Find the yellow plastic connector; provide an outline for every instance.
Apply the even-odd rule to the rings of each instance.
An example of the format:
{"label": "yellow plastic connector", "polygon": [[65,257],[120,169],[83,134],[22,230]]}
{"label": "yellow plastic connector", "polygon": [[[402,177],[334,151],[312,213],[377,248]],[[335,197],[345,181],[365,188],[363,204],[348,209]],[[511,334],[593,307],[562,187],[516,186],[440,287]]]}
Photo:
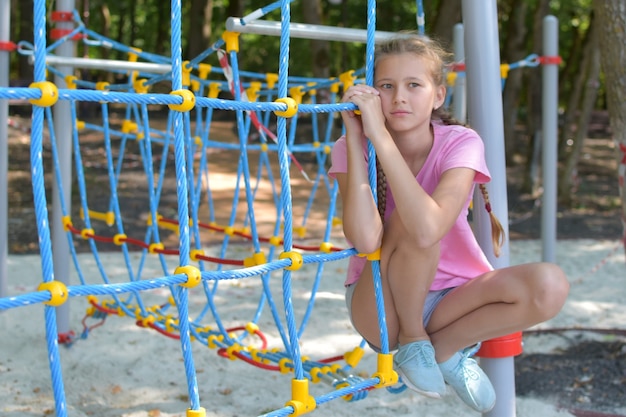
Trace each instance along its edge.
{"label": "yellow plastic connector", "polygon": [[335,94],[339,92],[340,83],[334,83],[330,85],[330,92]]}
{"label": "yellow plastic connector", "polygon": [[149,91],[149,87],[147,84],[147,80],[143,79],[138,79],[133,82],[133,87],[136,93],[139,94],[145,94]]}
{"label": "yellow plastic connector", "polygon": [[66,286],[63,282],[57,281],[42,282],[38,287],[38,291],[50,291],[51,297],[49,301],[43,303],[47,305],[56,307],[61,305],[65,303],[68,297],[68,291]]}
{"label": "yellow plastic connector", "polygon": [[353,86],[356,79],[356,77],[354,74],[354,70],[349,70],[339,75],[340,80],[343,85],[343,91],[345,91],[352,86]]}
{"label": "yellow plastic connector", "polygon": [[163,251],[164,249],[164,244],[159,242],[158,243],[154,243],[150,244],[148,248],[148,252],[152,254],[157,253],[157,251]]}
{"label": "yellow plastic connector", "polygon": [[508,78],[508,74],[510,69],[510,65],[508,64],[502,64],[500,67],[501,77],[503,80]]}
{"label": "yellow plastic connector", "polygon": [[147,316],[142,318],[139,323],[143,327],[150,327],[150,325],[154,324],[155,320],[155,317],[151,315],[149,315]]}
{"label": "yellow plastic connector", "polygon": [[229,236],[233,236],[233,235],[235,231],[233,227],[229,226],[224,228],[224,233]]}
{"label": "yellow plastic connector", "polygon": [[122,233],[121,233],[113,236],[113,243],[118,246],[121,246],[127,239],[127,235]]}
{"label": "yellow plastic connector", "polygon": [[365,258],[370,261],[375,261],[380,260],[381,248],[380,248],[375,251],[371,253],[366,254],[364,253],[360,253],[356,256],[362,257],[366,257]]}
{"label": "yellow plastic connector", "polygon": [[66,84],[66,88],[69,89],[76,89],[77,87],[76,83],[77,79],[77,77],[73,75],[66,75],[64,78]]}
{"label": "yellow plastic connector", "polygon": [[57,86],[51,82],[47,81],[43,81],[39,82],[35,82],[30,84],[29,88],[35,89],[39,89],[41,92],[41,97],[38,99],[30,99],[29,101],[31,104],[43,107],[50,107],[54,105],[58,101],[59,95]]}
{"label": "yellow plastic connector", "polygon": [[356,367],[361,360],[364,354],[364,349],[358,346],[351,351],[344,354],[344,359],[347,365],[348,365],[353,368],[357,368]]}
{"label": "yellow plastic connector", "polygon": [[385,354],[381,353],[378,353],[377,360],[377,372],[372,376],[379,378],[379,383],[375,386],[378,388],[394,385],[398,382],[398,374],[393,369],[393,355],[389,353]]}
{"label": "yellow plastic connector", "polygon": [[209,86],[208,97],[211,98],[217,98],[221,89],[221,85],[218,83],[211,83]]}
{"label": "yellow plastic connector", "polygon": [[233,361],[237,359],[237,356],[234,354],[241,352],[242,348],[242,346],[236,343],[234,344],[229,346],[226,350],[227,355],[228,359],[233,360]]}
{"label": "yellow plastic connector", "polygon": [[187,274],[187,281],[180,284],[183,287],[188,288],[192,288],[198,285],[201,281],[201,271],[197,268],[188,264],[187,266],[180,266],[176,268],[175,273],[176,275],[181,274]]}
{"label": "yellow plastic connector", "polygon": [[269,149],[269,147],[267,143],[262,143],[260,146],[260,151],[264,153],[267,153]]}
{"label": "yellow plastic connector", "polygon": [[225,31],[222,36],[222,37],[225,42],[226,46],[226,51],[230,53],[231,52],[239,52],[239,36],[240,34],[235,32],[229,31]]}
{"label": "yellow plastic connector", "polygon": [[278,80],[279,77],[277,73],[266,73],[265,80],[266,78],[267,88],[269,89],[273,89]]}
{"label": "yellow plastic connector", "polygon": [[458,73],[456,72],[449,72],[447,75],[447,84],[452,87],[455,86],[457,77],[458,77]]}
{"label": "yellow plastic connector", "polygon": [[332,251],[333,245],[332,243],[328,242],[324,242],[320,244],[320,251],[324,253],[329,253]]}
{"label": "yellow plastic connector", "polygon": [[198,63],[198,70],[199,78],[206,80],[211,72],[212,70],[212,65],[204,63],[200,63],[199,65]]}
{"label": "yellow plastic connector", "polygon": [[329,154],[331,153],[332,149],[332,147],[328,145],[325,145],[323,149],[323,152],[328,155]]}
{"label": "yellow plastic connector", "polygon": [[67,231],[71,230],[70,229],[73,225],[71,219],[72,218],[68,215],[62,217],[63,230],[67,232]]}
{"label": "yellow plastic connector", "polygon": [[206,409],[202,407],[201,407],[197,410],[188,409],[186,413],[186,417],[206,417]]}
{"label": "yellow plastic connector", "polygon": [[201,257],[205,255],[204,251],[200,249],[195,249],[190,251],[190,260],[195,261],[199,261]]}
{"label": "yellow plastic connector", "polygon": [[342,225],[342,219],[338,217],[333,217],[332,222],[332,226],[334,227]]}
{"label": "yellow plastic connector", "polygon": [[246,89],[246,94],[249,100],[253,102],[257,100],[262,85],[261,82],[255,81],[251,82],[250,81],[250,85],[248,89]]}
{"label": "yellow plastic connector", "polygon": [[258,332],[259,331],[259,327],[256,323],[250,322],[248,322],[245,326],[246,332],[247,330],[250,334],[254,334]]}
{"label": "yellow plastic connector", "polygon": [[301,86],[294,86],[289,89],[289,93],[291,97],[295,100],[298,105],[302,103],[302,99],[305,93],[303,91],[303,87]]}
{"label": "yellow plastic connector", "polygon": [[308,380],[306,379],[298,380],[293,378],[292,383],[292,400],[286,403],[286,406],[291,406],[295,411],[290,415],[296,416],[296,417],[315,410],[316,406],[315,398],[309,394]]}
{"label": "yellow plastic connector", "polygon": [[279,98],[274,101],[277,103],[282,103],[287,106],[286,110],[281,111],[279,110],[273,111],[276,115],[281,117],[290,118],[296,115],[298,110],[298,106],[297,101],[290,97],[282,97],[284,98]]}
{"label": "yellow plastic connector", "polygon": [[271,245],[276,247],[282,244],[282,238],[278,236],[273,236],[269,238],[269,242]]}
{"label": "yellow plastic connector", "polygon": [[75,125],[77,130],[79,131],[85,129],[86,124],[85,123],[84,121],[76,120],[76,125]]}
{"label": "yellow plastic connector", "polygon": [[138,124],[130,120],[126,119],[127,120],[124,120],[121,127],[121,131],[126,134],[132,133],[136,133],[138,129]]}
{"label": "yellow plastic connector", "polygon": [[302,255],[300,253],[293,251],[284,252],[279,255],[279,259],[287,259],[287,258],[291,260],[291,265],[284,268],[291,271],[300,269],[304,264]]}
{"label": "yellow plastic connector", "polygon": [[82,238],[86,240],[91,238],[91,237],[95,236],[95,233],[94,229],[88,228],[84,228],[86,229],[82,229],[80,234]]}
{"label": "yellow plastic connector", "polygon": [[[311,96],[315,96],[317,93],[316,89],[311,89],[310,88],[309,93]],[[313,87],[318,83],[313,81],[311,82],[307,82],[307,86],[309,87]]]}
{"label": "yellow plastic connector", "polygon": [[190,61],[183,61],[181,69],[182,81],[182,83],[183,87],[187,87],[190,85],[191,81],[191,75],[192,67],[188,64],[190,64]]}
{"label": "yellow plastic connector", "polygon": [[168,107],[172,110],[182,112],[187,112],[193,109],[195,105],[196,99],[194,94],[190,90],[184,89],[179,90],[171,91],[170,95],[179,95],[182,99],[182,104],[169,104]]}
{"label": "yellow plastic connector", "polygon": [[293,232],[297,234],[299,236],[297,237],[303,238],[306,236],[306,232],[307,230],[305,226],[298,226],[293,228]]}

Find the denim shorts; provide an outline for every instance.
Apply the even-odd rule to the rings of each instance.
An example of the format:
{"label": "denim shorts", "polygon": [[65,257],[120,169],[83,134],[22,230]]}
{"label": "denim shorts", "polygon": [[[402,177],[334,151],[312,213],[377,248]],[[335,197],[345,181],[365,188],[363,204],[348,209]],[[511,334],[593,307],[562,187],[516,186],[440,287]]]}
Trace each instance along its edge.
{"label": "denim shorts", "polygon": [[[423,322],[425,328],[427,326],[435,309],[440,302],[453,288],[446,288],[446,289],[431,291],[427,294],[424,305],[423,316]],[[356,283],[346,286],[346,295],[345,297],[350,319],[353,325],[352,318],[352,313],[351,309],[352,299]],[[377,352],[381,352],[379,348],[370,344],[370,347]],[[398,347],[392,348],[390,346],[390,350],[394,350]]]}

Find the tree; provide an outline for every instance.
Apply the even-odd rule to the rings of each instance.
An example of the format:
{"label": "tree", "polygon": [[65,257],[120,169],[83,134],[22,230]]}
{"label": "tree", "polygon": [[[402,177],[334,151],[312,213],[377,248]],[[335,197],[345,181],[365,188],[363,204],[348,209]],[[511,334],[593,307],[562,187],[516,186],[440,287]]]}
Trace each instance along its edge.
{"label": "tree", "polygon": [[623,238],[626,251],[626,182],[624,178],[626,174],[626,78],[624,74],[624,62],[626,62],[626,3],[622,0],[594,0],[593,5],[599,25],[601,63],[605,78],[606,85],[611,87],[606,89],[607,100],[610,122],[618,152],[619,163],[618,176],[618,184],[620,192],[622,212]]}

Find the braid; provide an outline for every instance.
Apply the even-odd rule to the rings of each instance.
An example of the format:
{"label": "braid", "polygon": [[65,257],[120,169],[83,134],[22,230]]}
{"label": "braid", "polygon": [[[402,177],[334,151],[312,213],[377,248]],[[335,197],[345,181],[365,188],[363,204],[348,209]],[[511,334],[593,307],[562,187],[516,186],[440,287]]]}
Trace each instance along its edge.
{"label": "braid", "polygon": [[465,123],[459,121],[453,117],[451,113],[446,110],[441,106],[433,111],[431,118],[436,120],[440,120],[443,124],[448,126],[451,125],[458,125],[466,127],[469,127],[469,125]]}
{"label": "braid", "polygon": [[501,248],[504,243],[504,230],[500,222],[492,211],[487,189],[484,184],[478,184],[482,195],[485,202],[485,209],[489,214],[491,223],[492,237],[492,241],[495,255],[497,258],[500,254]]}
{"label": "braid", "polygon": [[386,194],[387,184],[386,177],[383,170],[378,158],[376,158],[377,178],[377,202],[379,214],[384,224],[384,218],[386,207]]}

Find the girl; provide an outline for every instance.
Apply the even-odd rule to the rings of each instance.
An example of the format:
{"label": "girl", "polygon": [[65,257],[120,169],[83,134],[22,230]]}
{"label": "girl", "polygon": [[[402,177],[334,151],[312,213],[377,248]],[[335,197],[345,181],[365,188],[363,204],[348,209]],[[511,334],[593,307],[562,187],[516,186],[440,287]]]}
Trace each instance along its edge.
{"label": "girl", "polygon": [[[553,317],[560,311],[568,294],[569,284],[561,268],[550,263],[535,263],[494,270],[473,235],[467,216],[475,184],[484,184],[490,180],[481,139],[473,130],[452,122],[440,109],[445,99],[444,71],[446,54],[434,42],[415,35],[405,35],[376,46],[374,86],[354,85],[344,93],[343,102],[356,104],[360,112],[342,111],[346,133],[334,144],[329,174],[337,179],[343,206],[343,228],[346,239],[361,253],[372,253],[380,248],[380,263],[389,345],[397,348],[394,358],[395,369],[408,387],[431,397],[442,397],[448,383],[466,404],[483,414],[495,406],[495,392],[488,378],[467,352],[469,347],[481,341],[517,332]],[[364,257],[352,257],[348,269],[346,300],[355,329],[376,349],[381,347],[371,267]],[[377,151],[379,208],[374,201],[368,180],[367,139]],[[501,239],[496,230],[493,247],[498,250]]]}

